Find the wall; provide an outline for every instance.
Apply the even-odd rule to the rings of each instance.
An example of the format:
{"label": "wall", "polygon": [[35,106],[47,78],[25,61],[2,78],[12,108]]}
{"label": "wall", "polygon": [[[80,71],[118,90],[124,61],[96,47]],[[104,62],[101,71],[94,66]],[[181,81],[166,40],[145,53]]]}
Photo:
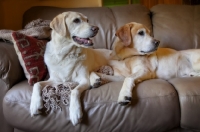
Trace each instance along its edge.
{"label": "wall", "polygon": [[150,8],[157,4],[183,4],[183,1],[182,3],[183,0],[139,0],[141,1],[139,2],[148,8]]}
{"label": "wall", "polygon": [[[28,9],[33,6],[47,6],[66,7],[98,7],[102,6],[102,1],[104,0],[0,0],[0,29],[8,29],[17,30],[22,29],[22,21],[23,13]],[[139,0],[141,4],[145,5],[147,8],[151,8],[153,6],[157,4],[183,4],[183,2],[181,1],[189,1],[191,0]],[[136,0],[131,0],[134,1],[138,1]]]}
{"label": "wall", "polygon": [[0,29],[8,29],[17,30],[22,29],[21,24],[22,26],[22,21],[23,13],[28,9],[33,6],[46,6],[65,7],[98,7],[102,5],[101,0],[0,0]]}

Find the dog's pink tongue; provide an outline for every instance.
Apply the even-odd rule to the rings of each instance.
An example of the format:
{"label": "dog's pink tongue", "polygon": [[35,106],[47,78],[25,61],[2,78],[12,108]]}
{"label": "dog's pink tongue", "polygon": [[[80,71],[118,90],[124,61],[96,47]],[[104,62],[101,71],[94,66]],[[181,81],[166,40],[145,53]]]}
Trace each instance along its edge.
{"label": "dog's pink tongue", "polygon": [[81,44],[92,44],[92,41],[90,39],[82,38],[78,38],[79,41],[83,43]]}

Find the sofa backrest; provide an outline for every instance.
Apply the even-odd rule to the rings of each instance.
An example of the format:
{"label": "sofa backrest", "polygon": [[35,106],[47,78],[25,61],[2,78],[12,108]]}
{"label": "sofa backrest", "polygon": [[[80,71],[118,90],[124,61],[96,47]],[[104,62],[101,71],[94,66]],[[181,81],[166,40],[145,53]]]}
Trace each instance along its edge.
{"label": "sofa backrest", "polygon": [[189,49],[200,48],[200,5],[195,6],[183,5],[157,5],[152,8],[151,7],[152,19],[154,37],[162,42],[160,44],[161,47],[165,47],[172,48],[178,50]]}
{"label": "sofa backrest", "polygon": [[160,47],[165,47],[172,48],[178,50],[200,48],[200,5],[195,6],[183,5],[157,5],[151,8],[150,10],[141,5],[131,5],[111,7],[100,7],[78,8],[61,8],[55,7],[37,6],[33,7],[26,11],[23,17],[23,27],[29,22],[36,19],[40,18],[46,20],[51,20],[57,15],[63,12],[68,11],[72,11],[81,12],[89,18],[89,22],[94,25],[98,26],[100,29],[98,34],[94,38],[94,48],[103,48],[112,49],[115,37],[115,33],[118,28],[127,23],[132,22],[136,22],[144,24],[150,29],[151,29],[155,38],[161,41]]}
{"label": "sofa backrest", "polygon": [[100,7],[80,8],[65,8],[51,7],[39,6],[33,7],[26,11],[23,17],[23,26],[24,26],[29,22],[36,19],[40,18],[44,20],[51,20],[57,15],[63,12],[69,11],[73,11],[80,12],[87,16],[89,20],[90,23],[99,27],[100,28],[99,32],[94,38],[94,48],[103,48],[112,49],[113,44],[115,37],[115,33],[118,28],[125,24],[133,21],[138,22],[144,24],[149,28],[152,29],[150,17],[150,12],[148,9],[141,5],[129,5],[125,6],[121,6],[108,8],[109,7]]}

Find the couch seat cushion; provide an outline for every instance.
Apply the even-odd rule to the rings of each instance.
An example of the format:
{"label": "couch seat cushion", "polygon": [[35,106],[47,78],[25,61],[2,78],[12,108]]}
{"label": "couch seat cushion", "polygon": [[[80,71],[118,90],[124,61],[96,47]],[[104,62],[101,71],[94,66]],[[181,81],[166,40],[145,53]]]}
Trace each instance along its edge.
{"label": "couch seat cushion", "polygon": [[180,112],[177,92],[175,90],[171,84],[166,81],[159,79],[152,80],[148,80],[141,83],[136,86],[133,91],[133,95],[132,104],[129,106],[120,106],[117,102],[117,100],[121,86],[122,86],[122,82],[114,82],[106,84],[98,88],[85,91],[82,95],[81,98],[83,109],[83,118],[82,123],[76,126],[73,126],[69,119],[69,113],[68,106],[63,107],[62,110],[52,111],[48,114],[44,114],[33,117],[30,116],[29,110],[32,87],[28,85],[27,80],[21,82],[17,84],[11,89],[9,90],[4,98],[3,105],[4,114],[7,121],[13,126],[18,129],[31,132],[41,132],[39,131],[48,132],[64,132],[68,131],[87,132],[100,132],[123,131],[129,132],[132,131],[139,131],[143,132],[152,131],[152,132],[159,131],[164,131],[169,130],[173,128],[179,127],[180,116]]}
{"label": "couch seat cushion", "polygon": [[200,90],[200,77],[195,77],[193,78],[179,78],[171,79],[170,82],[176,89],[177,90],[180,102],[181,112],[181,126],[182,128],[198,130],[199,132],[200,128]]}

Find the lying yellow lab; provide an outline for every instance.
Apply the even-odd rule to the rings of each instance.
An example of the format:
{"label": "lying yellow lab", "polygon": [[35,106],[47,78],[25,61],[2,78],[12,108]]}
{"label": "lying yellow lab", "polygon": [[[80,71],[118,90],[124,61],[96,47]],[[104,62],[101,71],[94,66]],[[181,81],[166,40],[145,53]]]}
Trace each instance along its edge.
{"label": "lying yellow lab", "polygon": [[179,51],[167,48],[158,48],[159,41],[150,36],[150,30],[142,24],[132,22],[125,25],[119,29],[116,33],[117,38],[115,42],[113,51],[112,56],[114,56],[114,60],[109,61],[109,65],[113,67],[114,73],[113,78],[109,76],[110,77],[97,73],[91,73],[96,75],[96,80],[99,80],[99,78],[109,81],[113,81],[117,80],[116,77],[120,77],[121,79],[125,78],[118,98],[118,102],[123,105],[128,105],[131,101],[132,94],[132,90],[136,83],[149,79],[158,78],[164,79],[168,79],[176,77],[187,77],[200,76],[200,49],[195,49]]}

